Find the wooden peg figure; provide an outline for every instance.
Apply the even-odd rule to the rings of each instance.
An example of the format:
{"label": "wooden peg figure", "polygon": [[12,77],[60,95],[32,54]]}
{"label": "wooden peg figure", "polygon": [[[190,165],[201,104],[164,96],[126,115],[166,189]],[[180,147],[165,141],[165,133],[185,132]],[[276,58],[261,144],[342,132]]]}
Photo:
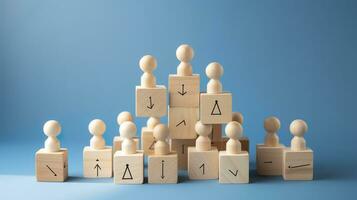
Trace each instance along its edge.
{"label": "wooden peg figure", "polygon": [[212,62],[207,66],[205,71],[208,78],[210,79],[207,85],[207,93],[211,94],[215,94],[222,93],[222,85],[220,79],[220,78],[223,74],[224,71],[222,66],[218,63],[216,62]]}
{"label": "wooden peg figure", "polygon": [[143,184],[144,168],[144,154],[140,151],[137,150],[136,144],[133,138],[136,136],[137,129],[135,123],[131,121],[124,121],[120,126],[120,137],[123,138],[121,149],[114,154],[114,183],[119,184]]}
{"label": "wooden peg figure", "polygon": [[[119,113],[117,117],[117,123],[120,128],[120,125],[127,121],[129,121],[133,122],[133,118],[130,112],[126,111],[122,111],[124,112]],[[120,150],[121,150],[122,143],[123,139],[120,135],[120,129],[119,131],[119,135],[115,136],[113,140],[113,157],[115,153],[116,152]],[[135,143],[137,148],[139,148],[139,138],[135,137],[133,139]]]}
{"label": "wooden peg figure", "polygon": [[285,148],[283,154],[283,176],[284,180],[313,180],[313,151],[306,147],[306,142],[303,136],[307,132],[308,128],[306,122],[300,119],[298,119],[293,121],[290,125],[290,131],[294,138],[291,141],[291,148]]}
{"label": "wooden peg figure", "polygon": [[117,117],[117,124],[120,126],[123,122],[128,121],[133,121],[133,118],[130,112],[126,111],[122,111],[124,112],[119,113]]}
{"label": "wooden peg figure", "polygon": [[154,152],[154,144],[156,143],[155,139],[153,135],[153,131],[156,125],[158,125],[160,122],[160,118],[156,117],[151,117],[147,120],[147,124],[145,128],[144,126],[141,131],[141,148],[144,152],[145,155],[153,154]]}
{"label": "wooden peg figure", "polygon": [[236,121],[230,121],[226,126],[225,131],[226,135],[229,139],[226,144],[226,151],[220,151],[219,156],[219,183],[249,183],[249,155],[247,151],[242,151],[241,146],[239,139],[242,135],[243,131],[241,124]]}
{"label": "wooden peg figure", "polygon": [[177,75],[180,76],[192,76],[192,66],[190,63],[194,56],[194,52],[192,48],[188,45],[187,44],[183,44],[179,46],[176,51],[176,56],[180,63],[177,68]]}
{"label": "wooden peg figure", "polygon": [[105,178],[112,177],[112,146],[106,146],[105,139],[104,141],[103,135],[106,130],[106,126],[103,120],[98,119],[94,119],[89,123],[88,128],[89,131],[92,136],[90,140],[90,146],[84,147],[83,152],[83,169],[84,177],[89,178]]}
{"label": "wooden peg figure", "polygon": [[157,66],[157,62],[155,58],[153,56],[149,55],[144,55],[140,60],[139,65],[142,71],[144,72],[142,76],[141,77],[141,87],[146,88],[155,88],[156,86],[156,78],[153,74],[153,72],[156,68]]}
{"label": "wooden peg figure", "polygon": [[256,154],[257,172],[259,175],[270,176],[276,176],[282,174],[282,163],[283,151],[285,146],[279,143],[279,138],[277,133],[280,128],[280,120],[276,117],[272,116],[264,119],[264,128],[266,133],[265,135],[264,144],[260,144],[256,145]]}
{"label": "wooden peg figure", "polygon": [[62,182],[66,180],[68,176],[68,153],[67,149],[60,147],[60,142],[57,138],[61,131],[61,126],[59,122],[55,120],[50,120],[45,123],[43,127],[43,131],[47,138],[44,144],[44,148],[37,151],[35,157],[35,161],[36,177],[37,181],[45,181]]}
{"label": "wooden peg figure", "polygon": [[196,140],[196,147],[188,147],[188,174],[190,179],[218,179],[218,152],[217,147],[211,147],[211,141],[209,137],[212,131],[212,125],[204,124],[200,121],[198,121],[195,126],[195,129],[199,137]]}
{"label": "wooden peg figure", "polygon": [[244,118],[242,114],[243,113],[237,112],[233,112],[232,115],[232,121],[235,121],[241,124],[242,126],[244,122]]}
{"label": "wooden peg figure", "polygon": [[155,126],[153,133],[156,142],[154,146],[154,154],[148,155],[148,183],[177,183],[178,169],[178,158],[176,153],[170,152],[170,148],[168,142],[166,141],[169,135],[169,130],[167,126],[163,124],[159,124]]}

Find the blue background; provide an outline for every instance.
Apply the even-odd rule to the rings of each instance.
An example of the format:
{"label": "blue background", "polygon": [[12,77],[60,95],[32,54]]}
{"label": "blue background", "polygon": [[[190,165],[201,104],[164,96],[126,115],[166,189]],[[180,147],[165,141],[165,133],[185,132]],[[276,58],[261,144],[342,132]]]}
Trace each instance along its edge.
{"label": "blue background", "polygon": [[[0,151],[1,155],[0,174],[0,188],[2,199],[45,198],[62,199],[94,198],[141,199],[146,198],[169,199],[197,198],[214,199],[220,198],[283,199],[319,198],[332,199],[344,197],[354,198],[356,186],[356,128],[357,96],[356,92],[357,78],[357,1],[308,0],[304,1],[283,0],[259,1],[133,1],[31,0],[0,0]],[[209,62],[218,61],[223,65],[225,72],[222,81],[224,89],[233,93],[233,110],[242,112],[245,116],[244,133],[251,140],[251,185],[220,185],[217,180],[207,181],[188,181],[184,174],[177,185],[148,185],[119,186],[113,184],[111,179],[92,180],[82,179],[82,148],[89,143],[88,123],[95,118],[102,118],[107,123],[106,142],[111,145],[112,138],[119,133],[115,118],[120,111],[127,110],[134,113],[134,87],[140,83],[141,70],[138,65],[139,59],[146,54],[153,54],[158,59],[158,67],[155,73],[158,83],[167,85],[168,74],[175,73],[178,62],[175,55],[176,48],[182,43],[188,43],[195,49],[195,57],[192,62],[194,73],[201,73],[201,90],[205,89],[207,81],[204,71]],[[302,118],[309,123],[309,131],[305,136],[308,145],[315,152],[315,180],[310,182],[285,182],[281,177],[269,178],[256,177],[254,169],[255,144],[262,142],[264,137],[263,119],[272,114],[280,118],[282,125],[279,135],[282,143],[289,145],[291,136],[287,128],[293,119]],[[34,175],[34,152],[42,147],[45,137],[42,131],[42,124],[49,119],[57,119],[62,123],[61,146],[69,148],[69,171],[71,178],[65,183],[36,183]],[[138,128],[142,127],[147,119],[137,119]]]}

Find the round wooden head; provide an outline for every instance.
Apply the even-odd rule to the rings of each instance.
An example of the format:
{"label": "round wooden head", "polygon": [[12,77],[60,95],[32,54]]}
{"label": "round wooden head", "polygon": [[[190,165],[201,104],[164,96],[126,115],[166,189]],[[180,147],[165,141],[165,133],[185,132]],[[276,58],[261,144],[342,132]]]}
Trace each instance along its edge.
{"label": "round wooden head", "polygon": [[159,124],[160,122],[160,118],[156,117],[150,117],[147,121],[147,128],[151,129],[152,131],[155,127],[155,126]]}
{"label": "round wooden head", "polygon": [[266,132],[271,133],[277,133],[280,128],[281,124],[280,125],[280,120],[276,117],[272,116],[267,118],[266,118],[264,122],[264,127],[266,131]]}
{"label": "round wooden head", "polygon": [[106,129],[106,125],[105,125],[104,121],[103,121],[99,119],[96,119],[92,120],[89,124],[88,129],[91,134],[95,136],[102,136],[104,133]]}
{"label": "round wooden head", "polygon": [[133,121],[133,118],[130,112],[126,111],[122,111],[124,112],[119,113],[117,117],[117,121],[118,125],[121,125],[123,122],[128,121]]}
{"label": "round wooden head", "polygon": [[130,139],[136,136],[137,129],[135,124],[131,121],[126,121],[122,123],[119,130],[120,132],[120,136],[126,139]]}
{"label": "round wooden head", "polygon": [[236,140],[240,138],[241,136],[242,138],[243,128],[239,122],[235,121],[232,121],[230,122],[226,125],[225,130],[226,136],[230,138],[231,139]]}
{"label": "round wooden head", "polygon": [[290,125],[290,131],[294,136],[303,137],[306,132],[307,132],[308,128],[307,124],[304,120],[298,119],[296,120],[294,120]]}
{"label": "round wooden head", "polygon": [[211,63],[207,66],[205,71],[208,78],[213,79],[220,79],[220,78],[223,74],[224,71],[222,66],[217,62],[213,62]]}
{"label": "round wooden head", "polygon": [[190,46],[186,44],[183,44],[179,46],[176,51],[176,56],[179,61],[184,62],[189,62],[193,59],[194,55],[194,51],[193,50]]}
{"label": "round wooden head", "polygon": [[233,112],[232,115],[232,121],[235,121],[241,124],[242,125],[243,125],[244,119],[243,115],[239,112]]}
{"label": "round wooden head", "polygon": [[212,125],[204,124],[200,121],[196,122],[195,126],[195,130],[198,135],[201,136],[207,137],[211,134],[212,130]]}
{"label": "round wooden head", "polygon": [[166,140],[166,139],[169,135],[169,130],[167,126],[163,124],[159,124],[157,125],[156,125],[153,131],[153,135],[155,139],[159,141],[163,141]]}
{"label": "round wooden head", "polygon": [[51,137],[56,137],[61,131],[61,126],[59,122],[55,120],[50,120],[46,122],[43,127],[43,131],[46,136]]}
{"label": "round wooden head", "polygon": [[139,64],[140,67],[143,72],[151,73],[155,70],[157,66],[157,62],[155,58],[156,57],[154,57],[150,55],[146,55],[144,56],[140,59]]}

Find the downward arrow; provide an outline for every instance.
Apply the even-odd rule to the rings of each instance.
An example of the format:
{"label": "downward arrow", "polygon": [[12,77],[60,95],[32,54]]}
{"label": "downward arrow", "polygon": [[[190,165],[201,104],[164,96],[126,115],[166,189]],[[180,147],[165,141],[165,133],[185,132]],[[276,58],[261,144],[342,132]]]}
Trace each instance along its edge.
{"label": "downward arrow", "polygon": [[184,84],[180,85],[182,86],[181,89],[181,93],[179,90],[178,93],[183,96],[188,92],[184,90]]}
{"label": "downward arrow", "polygon": [[164,160],[162,160],[161,165],[161,178],[164,179],[165,178],[164,173]]}
{"label": "downward arrow", "polygon": [[150,103],[149,107],[148,105],[147,108],[152,109],[154,106],[153,102],[152,104],[152,99],[150,95],[149,99]]}
{"label": "downward arrow", "polygon": [[229,172],[233,174],[235,176],[239,175],[238,174],[238,170],[237,169],[235,173],[232,172],[234,171],[229,170]]}

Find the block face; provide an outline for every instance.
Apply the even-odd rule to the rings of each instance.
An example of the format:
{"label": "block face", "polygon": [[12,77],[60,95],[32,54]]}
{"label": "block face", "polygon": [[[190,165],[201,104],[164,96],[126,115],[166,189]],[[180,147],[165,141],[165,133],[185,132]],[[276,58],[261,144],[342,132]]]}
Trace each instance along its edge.
{"label": "block face", "polygon": [[197,135],[194,128],[197,121],[198,121],[199,115],[199,109],[197,108],[172,107],[171,107],[169,109],[169,116],[168,121],[170,132],[170,138],[175,139],[193,139],[197,137]]}
{"label": "block face", "polygon": [[83,153],[83,173],[84,177],[89,178],[105,178],[112,177],[112,148],[111,146],[107,146],[103,149],[97,150],[91,148],[87,146],[87,147],[84,148]]}
{"label": "block face", "polygon": [[68,153],[67,149],[63,148],[58,152],[46,152],[45,149],[41,149],[36,152],[35,159],[36,177],[37,181],[58,182],[62,182],[66,180],[68,176]]}
{"label": "block face", "polygon": [[257,173],[260,175],[271,176],[282,175],[283,157],[283,151],[285,147],[284,145],[281,145],[277,147],[269,147],[265,146],[262,144],[258,144],[256,147],[256,161]]}
{"label": "block face", "polygon": [[189,179],[197,180],[204,179],[217,179],[218,177],[218,171],[219,165],[218,156],[218,152],[217,148],[213,147],[211,150],[207,151],[197,151],[195,147],[189,147],[188,150],[188,173]]}
{"label": "block face", "polygon": [[140,86],[136,86],[136,116],[139,117],[161,117],[166,115],[167,113],[167,91],[165,86],[158,85],[156,88],[144,88]]}
{"label": "block face", "polygon": [[114,183],[117,184],[142,184],[144,180],[144,155],[142,152],[138,152],[135,154],[126,155],[121,151],[117,151],[114,156]]}
{"label": "block face", "polygon": [[177,183],[178,177],[178,158],[176,153],[171,153],[168,155],[149,155],[148,158],[148,183],[164,184],[171,183]]}
{"label": "block face", "polygon": [[178,169],[182,170],[186,170],[187,169],[188,151],[188,147],[191,147],[195,146],[195,139],[171,139],[170,142],[171,151],[174,152],[176,152],[178,156]]}
{"label": "block face", "polygon": [[312,180],[313,178],[313,151],[310,149],[302,151],[291,151],[289,148],[285,148],[283,152],[283,176],[284,180]]}
{"label": "block face", "polygon": [[153,130],[148,129],[147,127],[143,127],[141,133],[141,148],[143,151],[145,156],[146,155],[150,155],[154,153],[154,145],[156,141],[155,140],[153,136]]}
{"label": "block face", "polygon": [[200,98],[200,120],[205,124],[221,124],[230,122],[232,119],[232,94],[230,93],[213,94],[201,93]]}
{"label": "block face", "polygon": [[200,82],[200,77],[198,74],[194,74],[191,76],[181,76],[169,74],[169,91],[170,103],[170,107],[199,107]]}
{"label": "block face", "polygon": [[[113,148],[112,153],[114,157],[115,152],[120,151],[121,149],[122,138],[119,136],[115,136],[113,140]],[[140,142],[138,137],[134,137],[133,139],[136,144],[137,149],[141,148],[140,147],[139,144]]]}
{"label": "block face", "polygon": [[244,152],[237,154],[227,154],[226,151],[221,151],[219,154],[219,183],[249,183],[249,156],[248,152]]}

